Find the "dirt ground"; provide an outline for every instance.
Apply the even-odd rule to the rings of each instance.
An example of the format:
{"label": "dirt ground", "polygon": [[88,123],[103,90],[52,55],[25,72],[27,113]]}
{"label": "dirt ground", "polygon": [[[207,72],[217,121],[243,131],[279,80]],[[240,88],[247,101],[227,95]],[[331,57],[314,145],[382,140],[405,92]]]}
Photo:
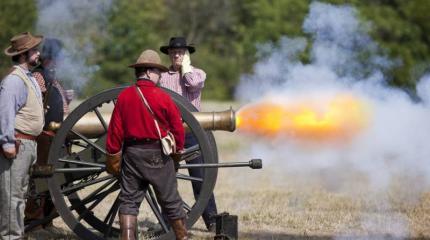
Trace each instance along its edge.
{"label": "dirt ground", "polygon": [[[220,155],[220,162],[233,162],[250,161],[249,157],[263,158],[263,169],[255,170],[247,168],[230,168],[220,169],[214,193],[216,197],[219,212],[227,212],[238,216],[239,228],[239,239],[393,239],[430,239],[430,188],[426,191],[418,190],[419,196],[411,200],[410,195],[418,192],[413,190],[419,187],[419,182],[401,178],[391,184],[388,191],[380,192],[374,189],[367,189],[362,176],[348,173],[343,179],[346,185],[352,191],[340,191],[331,189],[323,184],[320,180],[327,173],[321,173],[304,178],[293,173],[286,174],[284,170],[278,167],[276,162],[264,163],[264,156],[253,156],[249,149],[250,137],[238,133],[223,132],[217,131],[215,135]],[[46,235],[34,233],[30,234],[30,239],[79,239],[67,227],[61,219],[57,218],[54,223],[57,228],[55,234],[51,233]],[[191,229],[192,239],[213,239],[214,234],[206,232],[201,218]],[[230,104],[216,104],[212,103],[203,105],[203,111],[226,110]],[[237,104],[232,104],[235,109]]]}

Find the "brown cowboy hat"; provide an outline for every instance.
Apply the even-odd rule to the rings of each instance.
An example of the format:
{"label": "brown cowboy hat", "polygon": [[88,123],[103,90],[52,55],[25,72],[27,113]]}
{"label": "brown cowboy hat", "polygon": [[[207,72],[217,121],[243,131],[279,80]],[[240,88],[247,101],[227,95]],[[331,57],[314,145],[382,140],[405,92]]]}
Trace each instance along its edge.
{"label": "brown cowboy hat", "polygon": [[166,54],[168,54],[168,49],[173,48],[187,48],[190,54],[193,54],[191,53],[195,52],[195,48],[193,46],[189,45],[188,46],[184,37],[172,37],[169,42],[169,45],[160,47],[160,51]]}
{"label": "brown cowboy hat", "polygon": [[43,36],[32,36],[30,32],[25,32],[11,38],[10,41],[11,42],[11,46],[10,46],[4,50],[4,53],[8,56],[14,56],[25,52],[35,47],[40,44],[43,39]]}
{"label": "brown cowboy hat", "polygon": [[161,64],[161,59],[159,55],[156,51],[148,49],[149,50],[144,50],[140,55],[135,64],[129,65],[129,67],[135,68],[139,67],[143,67],[158,68],[160,71],[165,72],[169,69]]}

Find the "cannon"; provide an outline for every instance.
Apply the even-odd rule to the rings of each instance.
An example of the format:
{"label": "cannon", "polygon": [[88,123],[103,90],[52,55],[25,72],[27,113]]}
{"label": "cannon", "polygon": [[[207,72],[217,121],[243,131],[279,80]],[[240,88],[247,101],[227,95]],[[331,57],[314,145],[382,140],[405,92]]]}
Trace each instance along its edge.
{"label": "cannon", "polygon": [[[36,188],[37,194],[50,194],[57,211],[46,218],[30,222],[26,226],[27,231],[38,225],[43,224],[59,216],[77,236],[83,239],[104,239],[119,236],[118,201],[119,186],[118,179],[105,171],[105,140],[112,107],[116,102],[117,96],[125,88],[121,87],[105,91],[88,99],[75,108],[60,125],[50,125],[56,132],[49,149],[48,166],[43,166],[32,175]],[[180,110],[185,128],[196,137],[198,144],[186,149],[182,157],[183,161],[178,167],[177,176],[180,194],[184,196],[181,191],[190,191],[192,182],[202,182],[202,188],[200,196],[196,199],[192,197],[184,198],[184,208],[188,216],[186,222],[188,229],[194,224],[202,213],[215,186],[218,168],[225,167],[249,167],[255,169],[262,168],[261,159],[253,159],[247,162],[219,163],[215,139],[211,130],[235,131],[235,115],[232,109],[222,112],[199,113],[196,108],[181,96],[172,91],[165,89],[170,95]],[[140,211],[144,213],[144,220],[139,216],[139,228],[144,230],[149,236],[159,239],[174,239],[174,233],[170,231],[168,223],[164,220],[154,191],[150,186],[147,192]],[[204,168],[204,178],[191,177],[185,169],[191,168]],[[188,161],[199,156],[203,158],[203,164],[189,164]]]}

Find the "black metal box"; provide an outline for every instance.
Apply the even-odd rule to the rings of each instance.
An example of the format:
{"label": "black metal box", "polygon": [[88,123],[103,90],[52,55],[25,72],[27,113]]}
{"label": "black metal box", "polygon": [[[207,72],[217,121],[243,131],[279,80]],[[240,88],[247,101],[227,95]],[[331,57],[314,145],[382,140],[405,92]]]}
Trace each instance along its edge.
{"label": "black metal box", "polygon": [[235,215],[231,215],[226,212],[221,213],[215,216],[216,220],[216,235],[214,239],[217,240],[234,240],[238,239],[238,217]]}

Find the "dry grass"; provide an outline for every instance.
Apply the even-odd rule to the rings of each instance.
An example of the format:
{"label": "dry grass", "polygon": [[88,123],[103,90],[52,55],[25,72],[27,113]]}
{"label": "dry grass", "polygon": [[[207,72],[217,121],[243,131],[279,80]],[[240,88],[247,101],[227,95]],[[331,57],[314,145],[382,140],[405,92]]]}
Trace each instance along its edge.
{"label": "dry grass", "polygon": [[[217,184],[214,192],[217,200],[218,208],[220,212],[226,211],[239,217],[239,239],[326,239],[341,238],[377,239],[406,238],[421,239],[430,238],[430,191],[414,190],[415,185],[413,179],[407,182],[403,177],[391,184],[388,191],[382,192],[366,189],[366,179],[358,173],[348,173],[341,178],[349,192],[332,190],[320,181],[320,176],[311,176],[305,180],[292,174],[286,174],[274,164],[269,164],[258,170],[234,168],[220,169]],[[251,139],[237,133],[221,132],[215,132],[221,162],[249,161],[243,151]],[[213,239],[213,234],[205,232],[203,223],[201,219],[191,229],[193,239]],[[51,238],[70,239],[77,239],[59,217],[55,223],[64,233]],[[207,110],[223,110],[227,108],[228,104],[204,105]],[[184,197],[189,197],[189,191]],[[141,213],[142,220],[145,213]],[[411,197],[413,192],[415,197]]]}

